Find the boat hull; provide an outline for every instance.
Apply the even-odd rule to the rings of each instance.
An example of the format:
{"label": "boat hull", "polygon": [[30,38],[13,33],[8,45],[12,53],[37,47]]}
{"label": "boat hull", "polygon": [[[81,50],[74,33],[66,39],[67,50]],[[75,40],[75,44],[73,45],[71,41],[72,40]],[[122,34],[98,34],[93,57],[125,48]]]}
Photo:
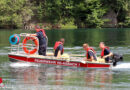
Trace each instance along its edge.
{"label": "boat hull", "polygon": [[86,62],[85,64],[79,61],[73,61],[61,60],[53,59],[41,58],[28,56],[24,55],[26,56],[22,55],[12,54],[8,54],[9,59],[14,62],[15,61],[20,61],[31,62],[35,63],[48,64],[57,65],[66,66],[75,67],[90,68],[111,68],[112,64],[108,63],[98,63]]}

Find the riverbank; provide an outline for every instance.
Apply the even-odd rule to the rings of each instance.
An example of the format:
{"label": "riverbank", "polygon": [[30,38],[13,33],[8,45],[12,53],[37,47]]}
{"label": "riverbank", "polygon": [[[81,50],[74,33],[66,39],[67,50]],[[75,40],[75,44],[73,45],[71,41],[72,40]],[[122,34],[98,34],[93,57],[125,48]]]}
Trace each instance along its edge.
{"label": "riverbank", "polygon": [[[130,28],[83,28],[77,29],[76,26],[70,25],[68,28],[65,24],[61,29],[55,29],[41,28],[47,31],[51,31],[64,30],[81,30],[79,31],[84,30],[102,30],[100,31],[106,30],[110,31],[110,30],[114,31],[112,30],[120,30],[118,31],[123,30],[130,30]],[[0,31],[4,31],[2,32],[6,31],[4,32],[8,31],[12,32],[12,31],[16,32],[15,31],[19,33],[20,32],[33,32],[34,31],[35,33],[35,29],[30,29],[32,30],[28,29],[0,29]]]}

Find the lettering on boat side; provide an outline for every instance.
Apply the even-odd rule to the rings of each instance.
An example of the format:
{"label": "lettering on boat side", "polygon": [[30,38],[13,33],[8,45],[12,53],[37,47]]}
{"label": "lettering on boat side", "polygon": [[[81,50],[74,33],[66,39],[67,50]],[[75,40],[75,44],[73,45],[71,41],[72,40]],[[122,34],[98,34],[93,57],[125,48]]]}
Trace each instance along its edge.
{"label": "lettering on boat side", "polygon": [[78,66],[78,63],[69,62],[63,61],[54,61],[50,60],[38,59],[34,59],[36,63],[37,62],[38,63],[51,64],[63,65],[68,66]]}
{"label": "lettering on boat side", "polygon": [[72,66],[77,66],[77,63],[65,62],[61,62],[57,61],[58,66],[59,65],[63,65]]}
{"label": "lettering on boat side", "polygon": [[35,59],[35,61],[39,63],[52,64],[56,64],[56,61],[45,60],[39,59]]}

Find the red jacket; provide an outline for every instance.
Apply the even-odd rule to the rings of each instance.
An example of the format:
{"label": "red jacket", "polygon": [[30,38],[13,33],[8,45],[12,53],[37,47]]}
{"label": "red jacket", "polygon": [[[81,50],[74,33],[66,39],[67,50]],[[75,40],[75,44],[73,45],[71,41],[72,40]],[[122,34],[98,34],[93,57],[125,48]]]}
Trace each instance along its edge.
{"label": "red jacket", "polygon": [[104,50],[107,49],[109,50],[109,46],[108,48],[107,46],[103,48],[101,53],[101,57],[105,56],[104,55]]}
{"label": "red jacket", "polygon": [[0,78],[0,85],[3,81],[2,78]]}
{"label": "red jacket", "polygon": [[36,29],[37,32],[42,31],[44,37],[46,37],[46,34],[44,29]]}
{"label": "red jacket", "polygon": [[86,56],[88,60],[88,51],[91,50],[95,53],[93,54],[96,54],[96,52],[92,47],[88,47],[90,48],[87,48],[86,52]]}
{"label": "red jacket", "polygon": [[[54,50],[56,50],[59,45],[62,45],[63,46],[63,44],[62,42],[58,41],[57,40],[54,46]],[[63,47],[62,52],[63,54],[64,50],[64,47]]]}

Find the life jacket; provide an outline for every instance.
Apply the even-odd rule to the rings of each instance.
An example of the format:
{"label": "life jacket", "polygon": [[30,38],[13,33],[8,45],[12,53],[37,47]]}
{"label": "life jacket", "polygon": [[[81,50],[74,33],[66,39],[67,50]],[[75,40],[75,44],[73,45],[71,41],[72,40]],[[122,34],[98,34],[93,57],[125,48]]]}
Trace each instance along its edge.
{"label": "life jacket", "polygon": [[[56,50],[60,44],[61,45],[63,46],[63,44],[62,42],[58,41],[57,40],[54,46],[54,50]],[[64,47],[63,47],[62,52],[63,54],[64,50]]]}
{"label": "life jacket", "polygon": [[37,29],[36,27],[36,31],[39,32],[41,31],[42,32],[44,37],[46,37],[46,34],[44,29]]}
{"label": "life jacket", "polygon": [[109,46],[108,48],[107,46],[103,48],[101,53],[101,57],[105,56],[104,55],[104,50],[107,49],[109,50]]}
{"label": "life jacket", "polygon": [[88,53],[91,49],[95,55],[96,53],[96,51],[91,47],[89,47],[88,49],[87,47],[86,54],[87,59],[89,59],[88,57]]}

